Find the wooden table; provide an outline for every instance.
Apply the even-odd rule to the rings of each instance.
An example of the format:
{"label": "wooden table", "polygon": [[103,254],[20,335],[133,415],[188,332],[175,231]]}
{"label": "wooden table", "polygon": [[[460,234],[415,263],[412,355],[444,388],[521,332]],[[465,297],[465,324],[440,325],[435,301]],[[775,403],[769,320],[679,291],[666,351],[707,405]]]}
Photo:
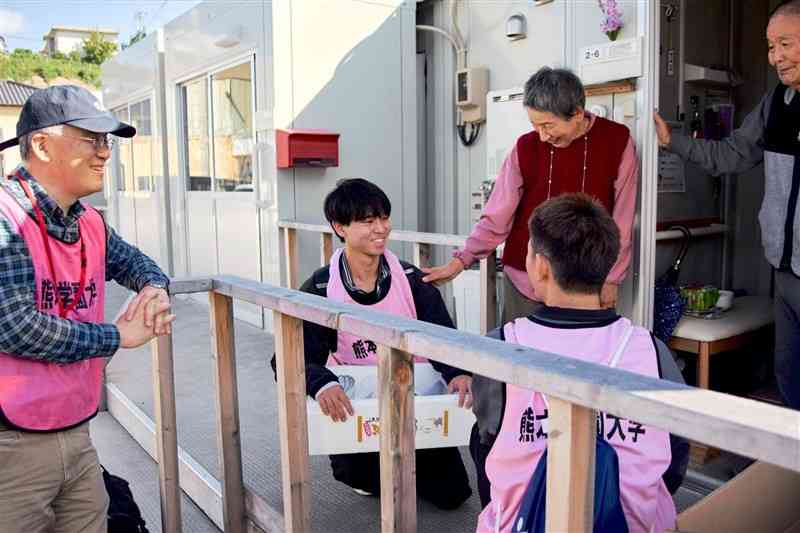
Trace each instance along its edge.
{"label": "wooden table", "polygon": [[774,323],[773,303],[770,298],[755,296],[747,296],[734,299],[733,307],[717,319],[703,319],[685,316],[681,320],[675,330],[669,344],[672,349],[698,354],[697,375],[697,387],[709,389],[710,360],[711,356],[742,347],[764,328],[770,327]]}

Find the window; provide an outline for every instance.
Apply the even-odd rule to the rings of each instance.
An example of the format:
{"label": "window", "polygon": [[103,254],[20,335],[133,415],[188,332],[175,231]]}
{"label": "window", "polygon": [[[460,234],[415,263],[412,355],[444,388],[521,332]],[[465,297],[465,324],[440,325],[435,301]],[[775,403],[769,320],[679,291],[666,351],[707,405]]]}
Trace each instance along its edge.
{"label": "window", "polygon": [[186,83],[181,89],[183,103],[186,164],[188,180],[188,191],[253,192],[253,88],[250,61]]}
{"label": "window", "polygon": [[147,99],[140,102],[122,107],[113,111],[119,120],[132,125],[136,128],[136,135],[131,139],[116,137],[117,152],[119,160],[118,191],[153,191],[153,148],[151,100]]}
{"label": "window", "polygon": [[[122,138],[117,138],[116,149],[119,163],[118,167],[118,176],[117,187],[119,191],[134,191],[133,180],[133,169],[131,143],[130,139]],[[126,123],[130,123],[128,106],[117,109],[113,111],[119,120]]]}
{"label": "window", "polygon": [[135,136],[131,140],[131,150],[134,163],[133,169],[135,178],[133,181],[137,191],[153,191],[153,177],[152,158],[153,142],[151,122],[151,103],[149,99],[130,106],[130,121],[137,131]]}
{"label": "window", "polygon": [[214,167],[215,187],[217,191],[253,191],[252,151],[253,147],[252,84],[250,63],[245,63],[212,75],[212,99],[214,150]]}
{"label": "window", "polygon": [[184,106],[187,173],[189,191],[211,191],[209,139],[208,100],[207,79],[203,78],[183,86],[183,100]]}

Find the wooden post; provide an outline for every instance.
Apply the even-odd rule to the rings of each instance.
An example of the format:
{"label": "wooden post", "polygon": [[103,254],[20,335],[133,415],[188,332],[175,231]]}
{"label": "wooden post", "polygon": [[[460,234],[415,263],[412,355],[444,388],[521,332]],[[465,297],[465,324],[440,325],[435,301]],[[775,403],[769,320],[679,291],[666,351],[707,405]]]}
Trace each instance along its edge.
{"label": "wooden post", "polygon": [[299,287],[298,282],[298,260],[297,237],[297,231],[293,228],[283,228],[284,234],[284,241],[286,260],[286,273],[287,287],[291,289],[295,289]]}
{"label": "wooden post", "polygon": [[413,264],[419,268],[423,268],[428,267],[431,255],[431,248],[429,244],[424,243],[414,242],[413,247]]}
{"label": "wooden post", "polygon": [[550,396],[548,400],[549,404],[549,417],[546,498],[546,532],[592,533],[593,527],[596,422],[596,414],[594,410],[579,406]]}
{"label": "wooden post", "polygon": [[329,264],[331,257],[333,253],[333,235],[329,233],[321,233],[320,236],[321,264],[321,266],[325,266]]}
{"label": "wooden post", "polygon": [[182,521],[178,461],[174,372],[172,344],[172,334],[152,339],[151,344],[156,435],[156,450],[159,469],[159,483],[161,506],[162,531],[180,533],[182,529]]}
{"label": "wooden post", "polygon": [[710,343],[706,342],[699,342],[699,348],[697,370],[697,387],[705,389],[710,389]]}
{"label": "wooden post", "polygon": [[481,333],[484,335],[497,326],[497,300],[496,277],[496,251],[493,251],[489,256],[480,261],[480,294],[481,316]]}
{"label": "wooden post", "polygon": [[408,353],[383,346],[379,346],[379,391],[380,431],[381,529],[382,533],[411,533],[417,531],[416,504],[415,443],[414,380],[413,357]]}
{"label": "wooden post", "polygon": [[304,533],[310,530],[310,484],[306,406],[306,389],[303,333],[302,320],[274,311],[274,335],[277,360],[278,402],[283,488],[283,502],[285,529],[287,533]]}
{"label": "wooden post", "polygon": [[209,296],[210,300],[210,319],[213,342],[215,369],[215,386],[217,405],[217,437],[220,460],[221,485],[222,491],[224,532],[229,533],[243,533],[245,525],[244,488],[243,482],[238,404],[238,389],[237,382],[232,297],[210,292]]}

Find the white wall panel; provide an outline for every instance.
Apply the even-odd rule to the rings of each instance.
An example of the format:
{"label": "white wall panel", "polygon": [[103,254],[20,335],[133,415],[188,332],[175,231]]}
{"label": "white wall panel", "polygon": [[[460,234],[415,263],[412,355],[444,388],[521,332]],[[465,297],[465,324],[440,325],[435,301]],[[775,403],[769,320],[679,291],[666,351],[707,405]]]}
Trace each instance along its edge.
{"label": "white wall panel", "polygon": [[[261,277],[260,252],[260,234],[258,220],[258,211],[251,201],[224,198],[216,200],[217,229],[219,266],[220,272],[259,281]],[[244,319],[261,327],[262,312],[260,307],[244,302],[234,302],[234,311],[237,317]],[[243,193],[230,193],[231,196],[238,196]]]}

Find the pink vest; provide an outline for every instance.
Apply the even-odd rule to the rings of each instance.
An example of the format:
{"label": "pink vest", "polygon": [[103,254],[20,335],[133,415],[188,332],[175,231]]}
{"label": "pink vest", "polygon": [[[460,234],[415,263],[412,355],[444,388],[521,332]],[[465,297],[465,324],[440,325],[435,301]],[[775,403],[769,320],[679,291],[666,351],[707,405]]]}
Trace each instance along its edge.
{"label": "pink vest", "polygon": [[[491,501],[479,516],[477,531],[481,533],[510,531],[519,509],[524,492],[546,447],[548,406],[545,395],[507,384],[505,410],[500,431],[486,461],[486,471],[491,484]],[[630,533],[661,532],[675,525],[676,512],[673,501],[661,477],[668,467],[671,459],[669,436],[667,432],[605,413],[598,413],[597,431],[617,452],[620,468],[620,497]],[[506,341],[595,363],[613,366],[651,377],[658,377],[657,356],[649,332],[642,328],[632,326],[628,319],[622,318],[603,328],[560,329],[539,325],[524,317],[507,324],[504,329]]]}
{"label": "pink vest", "polygon": [[[398,258],[388,249],[383,253],[390,267],[391,277],[391,286],[389,292],[380,302],[369,306],[369,310],[376,310],[413,319],[417,318],[415,306],[410,286],[404,270]],[[378,365],[377,344],[369,339],[364,339],[342,331],[337,331],[337,352],[329,356],[326,366],[343,365]],[[343,250],[339,248],[332,256],[329,267],[329,279],[327,289],[327,297],[333,300],[353,304],[360,305],[350,297],[341,279],[339,263]],[[415,362],[427,362],[426,358],[416,356]]]}
{"label": "pink vest", "polygon": [[[58,430],[76,425],[92,417],[98,409],[105,358],[93,358],[69,364],[59,364],[20,358],[0,352],[0,408],[9,422],[22,429],[37,431]],[[0,212],[24,240],[33,260],[36,287],[35,292],[37,310],[44,313],[58,316],[59,308],[55,298],[67,296],[67,305],[76,296],[80,273],[80,243],[66,244],[53,238],[49,240],[56,280],[60,286],[56,288],[50,270],[43,240],[38,225],[6,190],[0,187]],[[106,231],[102,218],[93,208],[87,207],[79,222],[80,234],[85,246],[87,260],[85,289],[74,309],[67,315],[68,319],[84,322],[101,323],[104,318],[105,258]]]}

